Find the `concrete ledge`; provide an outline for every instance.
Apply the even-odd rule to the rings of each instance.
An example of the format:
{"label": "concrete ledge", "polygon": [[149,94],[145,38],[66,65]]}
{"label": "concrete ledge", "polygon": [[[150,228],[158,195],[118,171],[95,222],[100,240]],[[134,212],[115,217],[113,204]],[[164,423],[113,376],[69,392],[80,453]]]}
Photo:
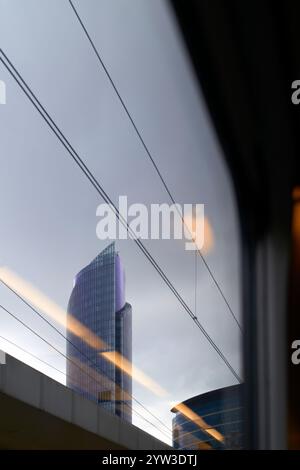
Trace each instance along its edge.
{"label": "concrete ledge", "polygon": [[139,450],[170,449],[170,447],[133,425],[124,421],[100,408],[96,403],[90,401],[53,380],[10,356],[6,355],[6,364],[0,364],[0,448],[15,449],[130,449]]}
{"label": "concrete ledge", "polygon": [[42,374],[37,373],[34,369],[18,361],[7,355],[6,358],[6,364],[1,366],[5,371],[4,387],[3,391],[7,394],[15,398],[17,398],[31,405],[38,407],[40,406]]}
{"label": "concrete ledge", "polygon": [[60,383],[54,381],[47,376],[43,376],[42,380],[42,384],[43,392],[41,398],[40,408],[51,414],[67,421],[72,421],[72,391],[68,389]]}
{"label": "concrete ledge", "polygon": [[97,406],[94,402],[90,401],[83,397],[75,393],[72,393],[73,407],[73,413],[72,422],[77,425],[84,428],[93,433],[97,433],[97,421],[98,419]]}

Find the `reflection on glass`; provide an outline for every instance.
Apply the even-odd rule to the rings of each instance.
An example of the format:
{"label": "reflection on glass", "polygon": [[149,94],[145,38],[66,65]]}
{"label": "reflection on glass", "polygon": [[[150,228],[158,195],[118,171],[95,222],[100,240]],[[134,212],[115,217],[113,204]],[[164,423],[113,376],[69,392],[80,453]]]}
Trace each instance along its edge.
{"label": "reflection on glass", "polygon": [[[75,279],[73,289],[69,300],[68,311],[72,319],[74,317],[90,331],[104,342],[105,348],[100,350],[104,353],[111,351],[115,351],[130,364],[132,359],[132,337],[131,306],[125,302],[125,276],[118,253],[114,250],[116,244],[112,243],[104,250],[87,266],[78,273]],[[102,380],[96,382],[70,362],[67,363],[67,385],[74,390],[97,402],[101,406],[124,419],[131,421],[131,399],[127,399],[132,393],[132,380],[131,375],[126,373],[120,368],[116,367],[112,361],[108,361],[97,351],[79,337],[72,334],[68,328],[68,337],[67,350],[69,356],[74,356],[79,360],[85,362],[103,375]]]}
{"label": "reflection on glass", "polygon": [[173,444],[176,449],[188,449],[192,450],[208,448],[213,449],[241,449],[243,445],[242,404],[242,385],[234,385],[199,395],[189,399],[184,402],[173,407],[171,411],[174,413],[173,422]]}

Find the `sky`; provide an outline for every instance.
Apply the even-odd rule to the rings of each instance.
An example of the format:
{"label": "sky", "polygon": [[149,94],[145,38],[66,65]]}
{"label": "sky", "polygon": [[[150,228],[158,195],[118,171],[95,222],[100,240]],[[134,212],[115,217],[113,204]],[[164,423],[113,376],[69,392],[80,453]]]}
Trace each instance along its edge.
{"label": "sky", "polygon": [[[240,242],[237,209],[231,179],[213,126],[175,19],[166,0],[73,0],[75,5],[96,45],[177,203],[202,203],[212,231],[212,244],[206,258],[236,316],[240,319]],[[0,45],[115,203],[121,195],[127,195],[129,203],[170,203],[169,198],[83,32],[67,0],[0,0]],[[0,105],[0,266],[8,267],[66,310],[75,274],[91,261],[110,241],[100,241],[96,235],[96,209],[102,200],[3,66],[0,63],[0,79],[6,83],[6,105]],[[194,395],[236,383],[235,379],[152,267],[131,240],[117,240],[116,244],[126,272],[126,298],[133,308],[133,363],[169,392],[166,398],[156,396],[139,384],[133,383],[133,395],[171,428],[171,405]],[[196,315],[236,370],[241,374],[241,333],[199,256],[197,262]],[[195,307],[195,254],[185,251],[183,240],[144,240],[145,244],[193,311]],[[0,315],[0,335],[16,343],[62,371],[58,373],[0,339],[0,348],[56,379],[64,383],[65,359],[1,310]],[[0,304],[9,309],[59,349],[65,351],[65,341],[2,286],[0,286]],[[164,435],[136,416],[134,423],[162,439]]]}

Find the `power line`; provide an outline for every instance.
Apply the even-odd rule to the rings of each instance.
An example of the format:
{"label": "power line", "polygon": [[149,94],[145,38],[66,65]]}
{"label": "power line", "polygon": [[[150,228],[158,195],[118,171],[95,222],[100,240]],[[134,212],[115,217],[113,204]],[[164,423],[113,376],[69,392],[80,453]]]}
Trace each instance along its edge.
{"label": "power line", "polygon": [[23,78],[5,54],[1,48],[0,51],[5,60],[0,56],[0,60],[22,90],[37,110],[47,124],[60,141],[71,157],[81,170],[99,194],[110,207],[118,219],[127,230],[133,240],[144,254],[155,269],[192,319],[210,344],[234,376],[239,383],[242,383],[242,379],[235,370],[222,352],[210,336],[189,307],[161,268],[140,240],[136,238],[130,226],[120,213],[118,209],[90,170],[62,132],[45,109]]}
{"label": "power line", "polygon": [[[33,354],[29,351],[12,341],[0,335],[0,339],[5,341],[14,347],[18,349],[31,357],[36,360],[42,363],[48,367],[51,368],[66,377],[70,377],[67,373],[62,371],[51,364],[43,360],[39,357]],[[133,412],[138,415],[141,419],[145,420],[148,424],[153,425],[153,423],[151,422],[140,413],[136,410],[131,407],[127,403],[123,403],[126,405],[130,407],[132,411]],[[167,428],[170,433],[172,431],[168,428]],[[162,431],[157,428],[161,433]]]}
{"label": "power line", "polygon": [[[35,308],[11,287],[0,278],[0,282],[4,285],[20,300],[28,307],[37,315],[57,333],[75,349],[87,360],[95,367],[97,371],[103,374],[103,371],[98,370],[98,366],[94,360],[90,358],[79,348],[66,336],[57,328],[49,321]],[[149,410],[137,399],[131,394],[131,398],[140,406],[154,418],[170,432],[172,431],[165,424],[162,420],[155,415]]]}
{"label": "power line", "polygon": [[[37,332],[20,319],[10,311],[0,304],[0,308],[1,308],[13,318],[21,324],[28,330],[37,337],[62,356],[68,361],[75,365],[79,370],[85,374],[95,382],[101,383],[95,379],[92,375],[87,372],[74,361],[65,354],[58,349],[47,340],[43,337]],[[140,414],[143,419],[154,427],[160,432],[166,435],[166,433],[164,430],[160,429],[154,424]],[[132,407],[128,403],[124,402],[125,405],[129,407],[131,411],[134,411]],[[46,362],[40,359],[38,359],[42,362]],[[19,345],[18,348],[22,349]],[[28,352],[25,349],[24,352]],[[57,370],[62,373],[63,372],[56,369]],[[167,437],[170,438],[169,434]],[[29,354],[33,356],[30,352]],[[45,363],[48,365],[50,364]],[[64,375],[68,376],[67,374]],[[50,366],[53,367],[55,366]]]}
{"label": "power line", "polygon": [[[87,356],[72,342],[50,322],[44,317],[31,305],[1,279],[0,280],[8,289],[9,289],[21,300],[30,308],[44,321],[51,327],[70,344],[82,355],[88,360],[95,366],[98,366]],[[149,410],[137,399],[132,395],[132,399],[140,406],[149,414],[159,422],[170,432],[172,432],[165,424],[162,420],[155,415]],[[0,50],[4,56],[8,59],[2,50],[1,48]],[[0,59],[3,63],[4,63],[1,58]]]}
{"label": "power line", "polygon": [[0,335],[0,339],[1,339],[7,342],[21,351],[25,353],[35,359],[39,361],[45,365],[53,369],[61,374],[65,376],[67,376],[67,374],[54,366],[43,360],[39,357],[33,354],[19,345],[18,345],[12,341]]}
{"label": "power line", "polygon": [[[132,408],[132,411],[145,421],[149,424],[153,426],[154,426],[153,423],[146,418],[140,413],[136,410]],[[168,439],[170,439],[170,435],[167,435],[166,432],[164,432],[161,430],[157,428],[156,428],[159,432],[163,433]],[[171,432],[172,435],[172,431],[168,431]],[[171,438],[172,440],[172,437]]]}
{"label": "power line", "polygon": [[[184,226],[191,236],[191,233],[185,222],[183,217],[176,205],[175,200],[158,166],[138,128],[114,81],[97,48],[79,14],[72,1],[73,0],[68,0],[70,5],[76,16],[100,64],[106,75],[118,98],[140,141],[157,174],[165,189],[170,199],[175,206],[177,211],[181,218]],[[217,289],[222,297],[231,315],[241,332],[242,332],[242,327],[237,318],[223,292],[219,283],[215,277],[204,256],[200,249],[197,248],[196,251],[202,260]]]}
{"label": "power line", "polygon": [[[16,348],[42,363],[45,365],[62,374],[63,376],[68,377],[67,373],[60,370],[51,364],[43,360],[22,347],[18,345],[12,341],[0,335],[0,339],[5,341]],[[136,410],[131,407],[126,402],[125,405],[129,406],[134,413],[138,415],[138,416],[149,424],[153,426],[153,423],[151,422],[140,413]],[[156,428],[159,432],[163,432],[157,428]],[[167,436],[166,433],[165,436]],[[169,435],[168,438],[170,438]]]}
{"label": "power line", "polygon": [[[33,354],[19,345],[18,345],[12,341],[0,335],[0,339],[1,339],[7,342],[13,346],[18,349],[47,366],[60,373],[64,376],[69,378],[69,375],[65,372],[61,371],[51,364],[43,360],[37,356]],[[138,416],[149,424],[153,426],[153,423],[146,418],[140,413],[131,407],[127,403],[123,403],[131,409],[131,411],[138,415]],[[159,432],[163,432],[160,429],[156,428]],[[166,433],[165,436],[167,436]]]}

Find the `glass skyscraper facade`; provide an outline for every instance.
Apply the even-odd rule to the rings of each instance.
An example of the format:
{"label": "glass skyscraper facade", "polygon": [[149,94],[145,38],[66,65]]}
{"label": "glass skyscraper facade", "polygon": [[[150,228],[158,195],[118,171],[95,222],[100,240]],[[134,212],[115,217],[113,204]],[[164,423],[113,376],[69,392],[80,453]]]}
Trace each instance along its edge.
{"label": "glass skyscraper facade", "polygon": [[90,399],[98,402],[100,406],[130,422],[132,418],[132,380],[129,374],[104,357],[103,353],[116,353],[125,360],[127,365],[132,363],[132,312],[131,305],[125,302],[125,277],[120,258],[115,249],[116,244],[112,243],[105,249],[88,265],[76,275],[68,306],[68,331],[67,354],[69,359],[67,363],[67,386]]}
{"label": "glass skyscraper facade", "polygon": [[[197,450],[206,449],[243,449],[243,410],[242,405],[243,389],[243,385],[234,385],[196,396],[185,401],[175,407],[171,410],[174,414],[173,421],[173,446],[177,449]],[[203,421],[205,424],[205,431],[203,428]],[[180,405],[183,405],[181,410]]]}

